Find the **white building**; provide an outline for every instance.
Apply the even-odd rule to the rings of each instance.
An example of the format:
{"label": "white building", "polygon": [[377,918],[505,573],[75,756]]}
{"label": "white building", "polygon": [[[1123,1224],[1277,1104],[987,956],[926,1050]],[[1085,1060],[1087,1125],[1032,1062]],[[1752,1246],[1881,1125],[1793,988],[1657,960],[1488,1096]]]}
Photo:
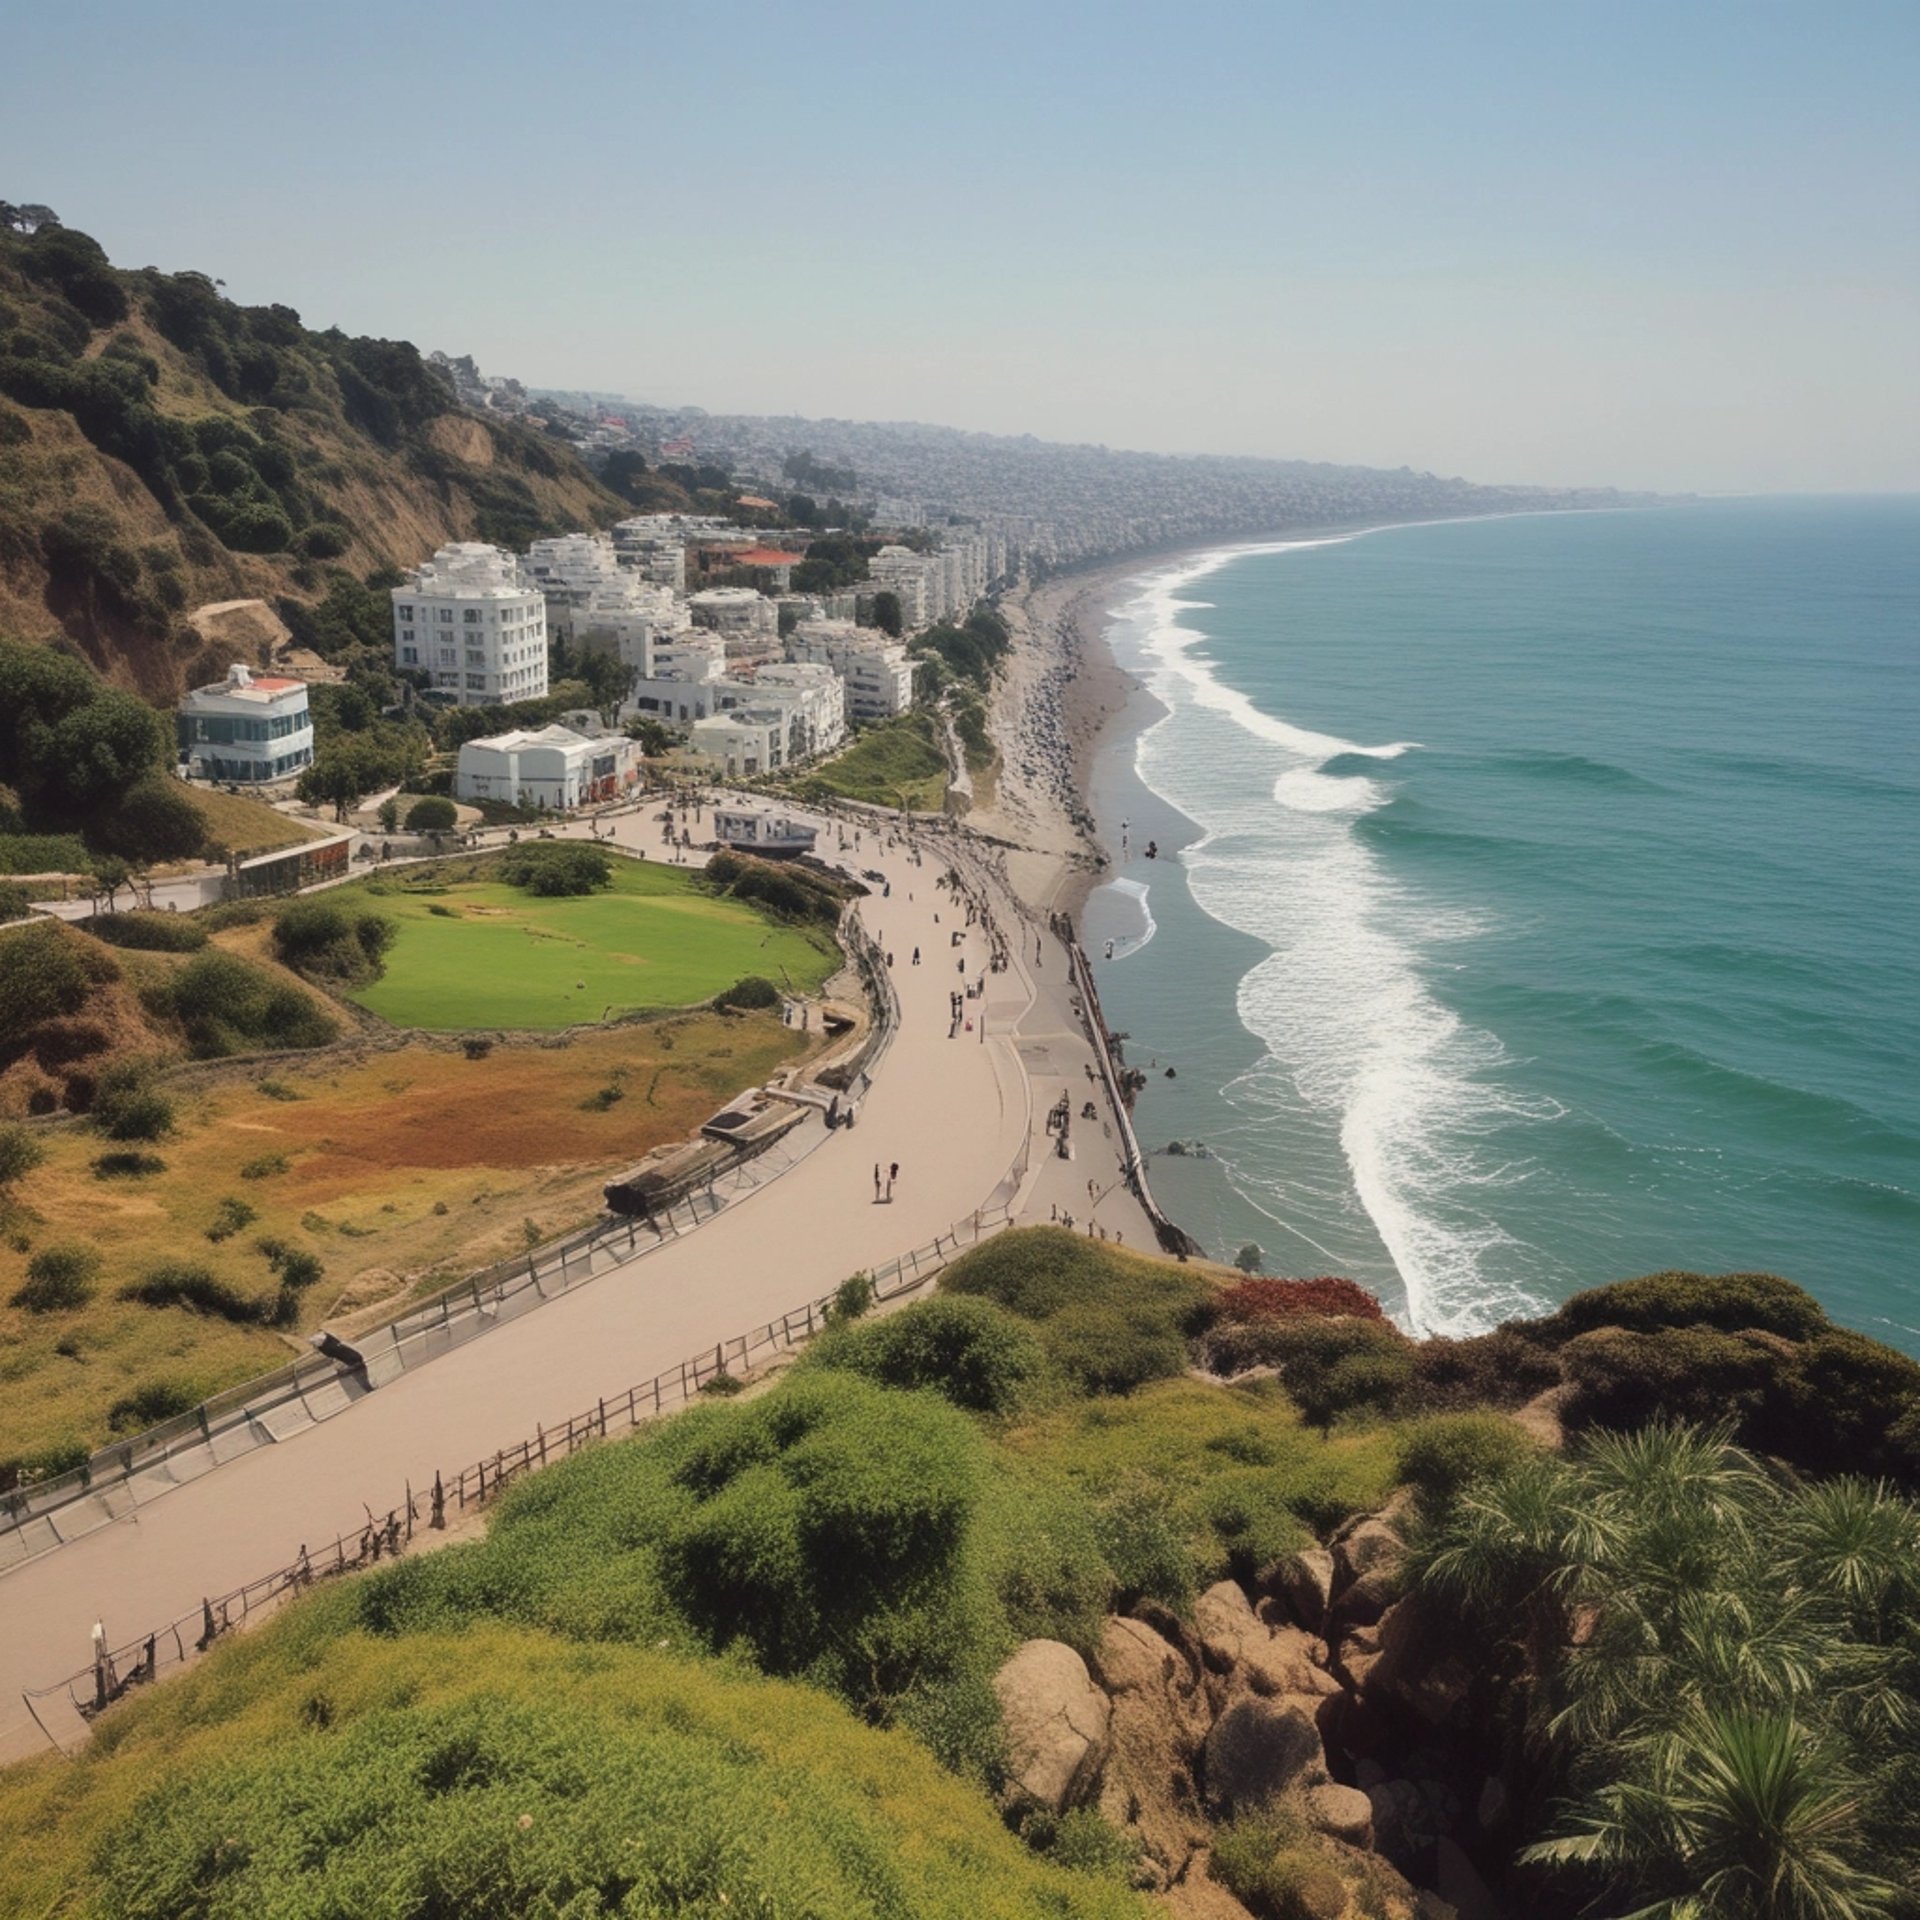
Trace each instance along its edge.
{"label": "white building", "polygon": [[918,631],[937,617],[932,605],[938,595],[932,591],[928,558],[898,544],[882,548],[869,559],[868,577],[877,589],[894,593],[900,604],[903,632]]}
{"label": "white building", "polygon": [[176,728],[180,760],[189,776],[224,783],[259,784],[293,777],[312,762],[314,743],[307,684],[295,678],[255,673],[236,662],[222,682],[188,692],[177,709]]}
{"label": "white building", "polygon": [[835,750],[846,737],[845,690],[843,681],[831,666],[817,663],[794,663],[763,666],[747,685],[755,703],[783,707],[790,715],[786,759],[789,765]]}
{"label": "white building", "polygon": [[715,687],[726,680],[725,644],[719,635],[703,629],[692,629],[654,643],[650,674],[634,679],[625,710],[659,720],[663,725],[684,727],[716,711]]}
{"label": "white building", "polygon": [[747,587],[722,587],[702,590],[689,597],[689,607],[694,624],[719,633],[725,639],[729,660],[740,663],[779,656],[778,608],[772,600]]}
{"label": "white building", "polygon": [[565,811],[580,805],[619,798],[639,780],[642,757],[637,744],[616,733],[586,733],[555,724],[534,730],[519,730],[466,743],[460,747],[454,785],[456,798],[472,803],[486,800]]}
{"label": "white building", "polygon": [[654,653],[657,642],[688,630],[692,623],[685,604],[674,592],[621,565],[612,541],[606,535],[578,533],[534,542],[525,557],[524,572],[545,594],[549,642],[563,642],[580,652],[605,652],[619,658],[636,680],[656,675]]}
{"label": "white building", "polygon": [[689,730],[689,750],[714,763],[728,778],[749,777],[778,770],[784,765],[788,715],[778,708],[744,707],[723,713],[715,713],[694,723]]}
{"label": "white building", "polygon": [[787,638],[786,650],[789,661],[818,663],[830,667],[844,681],[846,718],[856,722],[890,718],[912,706],[916,662],[908,656],[904,646],[873,629],[861,628],[850,620],[821,620],[802,621]]}
{"label": "white building", "polygon": [[496,705],[544,697],[548,689],[547,621],[544,594],[525,574],[515,556],[497,547],[471,542],[445,545],[403,585],[392,589],[396,666],[429,675],[434,689],[457,696],[461,705]]}

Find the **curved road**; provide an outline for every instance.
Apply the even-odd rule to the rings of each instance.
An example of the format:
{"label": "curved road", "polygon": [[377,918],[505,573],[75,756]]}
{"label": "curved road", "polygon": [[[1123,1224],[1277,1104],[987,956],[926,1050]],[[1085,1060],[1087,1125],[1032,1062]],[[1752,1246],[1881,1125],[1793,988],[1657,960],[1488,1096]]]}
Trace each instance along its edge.
{"label": "curved road", "polygon": [[[845,864],[884,872],[893,889],[860,902],[861,919],[893,961],[903,1018],[852,1129],[836,1132],[788,1172],[698,1229],[394,1380],[332,1419],[210,1472],[119,1521],[0,1575],[0,1760],[40,1750],[44,1744],[20,1697],[85,1665],[93,1621],[103,1619],[110,1644],[121,1644],[257,1577],[398,1503],[408,1480],[415,1488],[507,1445],[826,1292],[851,1272],[928,1242],[986,1201],[1033,1130],[1036,1160],[1023,1197],[1030,1219],[1070,1207],[1084,1218],[1091,1193],[1104,1187],[1096,1217],[1138,1247],[1153,1244],[1143,1214],[1122,1186],[1109,1140],[1080,1123],[1081,1161],[1057,1162],[1039,1129],[1059,1090],[1073,1088],[1077,1114],[1091,1050],[1073,1024],[1060,948],[1019,933],[1011,906],[994,904],[1017,952],[1014,970],[989,977],[984,1045],[978,1031],[949,1038],[948,992],[984,969],[988,947],[978,926],[951,945],[957,913],[935,880],[947,862],[935,846],[918,866],[904,844],[881,848],[866,830]],[[615,837],[658,857],[660,828],[648,815],[620,819]],[[874,1204],[874,1161],[901,1163],[892,1204]],[[831,824],[820,849],[834,858]]]}

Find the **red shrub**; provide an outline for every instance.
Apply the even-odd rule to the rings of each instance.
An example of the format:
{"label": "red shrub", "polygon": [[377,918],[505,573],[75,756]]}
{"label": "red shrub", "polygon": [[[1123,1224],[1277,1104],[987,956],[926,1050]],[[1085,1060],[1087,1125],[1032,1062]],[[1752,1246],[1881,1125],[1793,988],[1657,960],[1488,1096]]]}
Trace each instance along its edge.
{"label": "red shrub", "polygon": [[1298,1315],[1341,1316],[1380,1321],[1386,1317],[1377,1298],[1361,1286],[1345,1278],[1328,1276],[1309,1279],[1253,1278],[1232,1285],[1219,1297],[1222,1317],[1233,1322],[1284,1318]]}

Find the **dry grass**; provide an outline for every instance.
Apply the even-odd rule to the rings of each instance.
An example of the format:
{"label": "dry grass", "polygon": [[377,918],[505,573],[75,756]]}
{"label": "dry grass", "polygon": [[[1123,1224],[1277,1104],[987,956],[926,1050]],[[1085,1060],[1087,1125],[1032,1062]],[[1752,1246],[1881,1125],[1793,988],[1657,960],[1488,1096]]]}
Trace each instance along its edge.
{"label": "dry grass", "polygon": [[[137,1388],[166,1380],[197,1396],[282,1363],[291,1349],[286,1337],[176,1308],[152,1309],[119,1301],[118,1288],[157,1260],[193,1260],[254,1297],[270,1298],[278,1283],[255,1242],[270,1235],[321,1257],[326,1278],[306,1293],[295,1339],[315,1325],[405,1298],[523,1246],[526,1221],[551,1234],[594,1214],[604,1180],[654,1146],[687,1135],[737,1089],[760,1082],[806,1043],[772,1016],[697,1015],[582,1035],[564,1044],[500,1045],[479,1061],[452,1047],[413,1045],[351,1057],[190,1070],[178,1078],[178,1132],[153,1146],[167,1171],[143,1178],[99,1180],[90,1165],[111,1144],[78,1124],[49,1131],[47,1163],[20,1182],[0,1242],[0,1303],[13,1296],[34,1248],[72,1242],[97,1248],[105,1265],[96,1299],[75,1312],[36,1315],[0,1304],[0,1459],[34,1458],[62,1445],[96,1446],[110,1436],[110,1409]],[[258,1220],[217,1245],[205,1237],[222,1200],[231,1196],[256,1209]],[[288,1170],[243,1179],[242,1167],[280,1155]],[[585,1104],[603,1087],[621,1090],[605,1107]]]}
{"label": "dry grass", "polygon": [[324,836],[325,828],[287,815],[259,800],[196,787],[191,793],[195,804],[206,823],[209,840],[244,858]]}

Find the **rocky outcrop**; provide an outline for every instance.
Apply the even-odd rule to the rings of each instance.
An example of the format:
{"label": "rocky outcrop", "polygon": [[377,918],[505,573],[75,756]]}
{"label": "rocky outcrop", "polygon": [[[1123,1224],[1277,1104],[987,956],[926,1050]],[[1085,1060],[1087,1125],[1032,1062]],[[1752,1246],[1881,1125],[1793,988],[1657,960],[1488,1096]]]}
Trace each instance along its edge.
{"label": "rocky outcrop", "polygon": [[1198,1782],[1200,1751],[1213,1719],[1198,1659],[1141,1619],[1109,1618],[1093,1660],[1094,1673],[1111,1700],[1108,1753],[1100,1800],[1101,1811],[1118,1827],[1133,1832],[1142,1843],[1148,1876],[1162,1888],[1180,1881],[1210,1833]]}
{"label": "rocky outcrop", "polygon": [[1313,1634],[1324,1634],[1335,1578],[1335,1559],[1329,1550],[1315,1547],[1291,1554],[1261,1571],[1258,1584],[1271,1601],[1283,1609],[1287,1620]]}
{"label": "rocky outcrop", "polygon": [[1305,1630],[1293,1625],[1270,1626],[1260,1619],[1239,1584],[1226,1580],[1205,1591],[1194,1606],[1194,1626],[1208,1667],[1218,1675],[1235,1677],[1249,1689],[1264,1696],[1304,1695],[1317,1698],[1337,1692],[1340,1684],[1324,1669],[1325,1646]]}
{"label": "rocky outcrop", "polygon": [[1334,1574],[1329,1610],[1329,1638],[1333,1638],[1332,1621],[1346,1627],[1374,1624],[1396,1596],[1406,1544],[1396,1523],[1400,1514],[1391,1508],[1381,1513],[1357,1519],[1335,1536],[1332,1548]]}
{"label": "rocky outcrop", "polygon": [[1058,1813],[1085,1802],[1092,1795],[1107,1755],[1112,1710],[1107,1695],[1095,1686],[1080,1655],[1062,1642],[1034,1639],[1020,1646],[994,1677],[994,1690],[1000,1705],[1007,1744],[1011,1794],[1017,1801]]}
{"label": "rocky outcrop", "polygon": [[1348,1845],[1364,1850],[1371,1848],[1373,1841],[1372,1805],[1367,1795],[1355,1788],[1328,1782],[1308,1789],[1304,1799],[1307,1815],[1316,1830]]}

